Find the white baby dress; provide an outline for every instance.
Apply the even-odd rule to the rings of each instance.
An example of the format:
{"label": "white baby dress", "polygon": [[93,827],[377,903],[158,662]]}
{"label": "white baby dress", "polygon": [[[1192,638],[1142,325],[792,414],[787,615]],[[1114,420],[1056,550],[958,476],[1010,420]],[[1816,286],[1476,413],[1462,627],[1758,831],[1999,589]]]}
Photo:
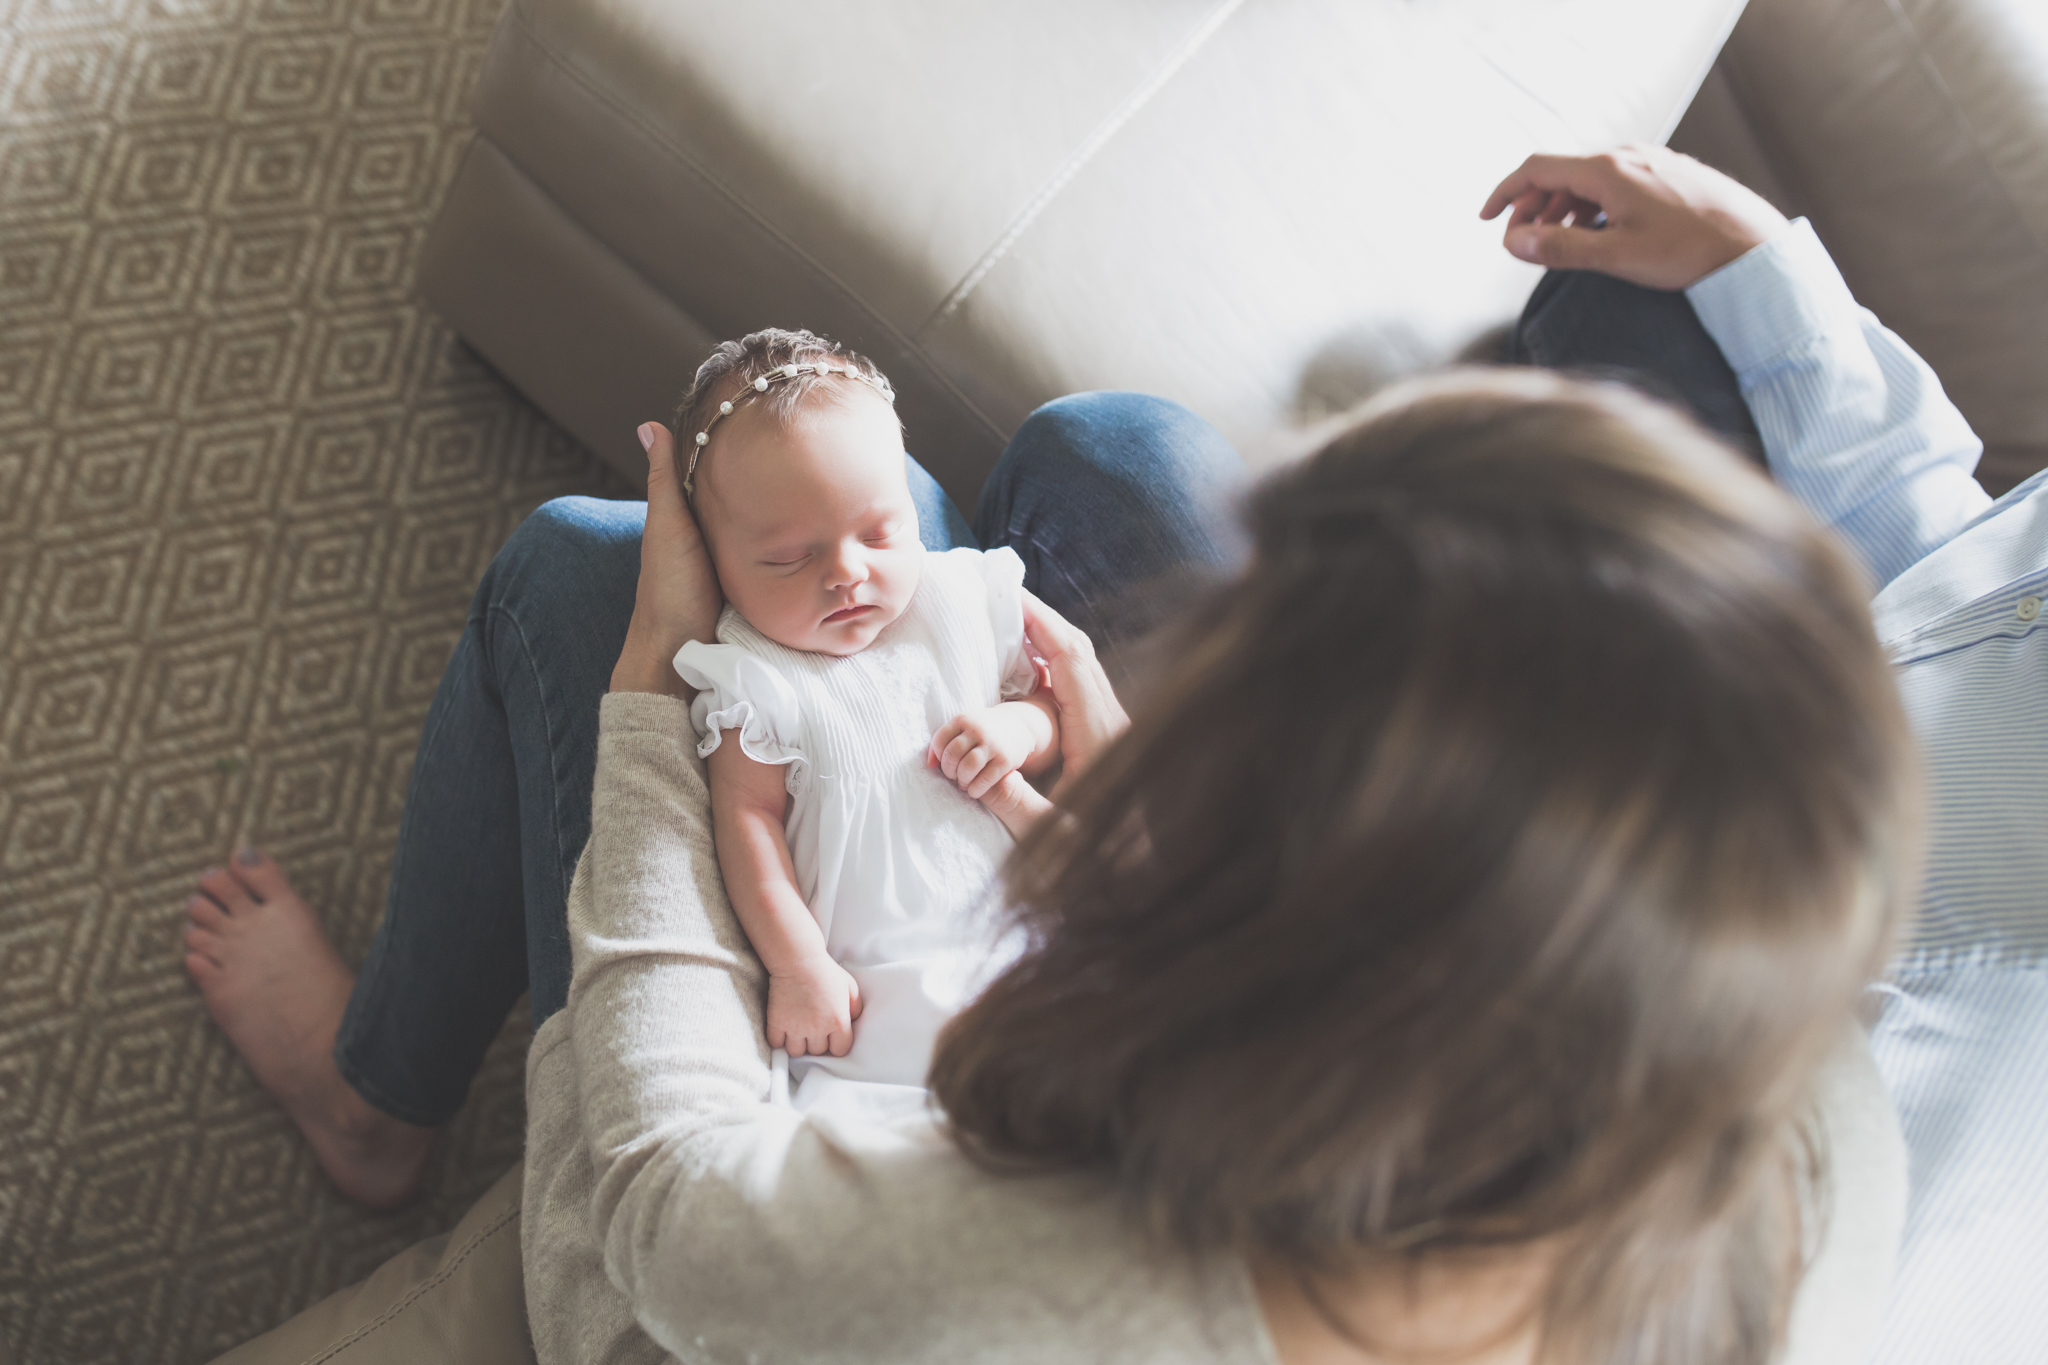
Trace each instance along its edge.
{"label": "white baby dress", "polygon": [[[1030,692],[1037,674],[1023,637],[1022,564],[1013,550],[927,552],[919,587],[906,610],[857,655],[838,657],[790,649],[764,637],[728,605],[717,627],[718,644],[690,642],[674,658],[678,673],[699,692],[690,713],[702,756],[716,750],[725,731],[736,730],[744,753],[762,763],[786,765],[791,807],[785,832],[799,890],[823,931],[827,950],[858,981],[863,1007],[848,1056],[785,1058],[792,1104],[803,1111],[845,1099],[873,1112],[921,1097],[936,1033],[987,980],[995,950],[987,910],[996,870],[1013,842],[1000,821],[925,762],[932,736],[955,716]],[[876,1094],[872,1087],[917,1088]],[[851,1083],[869,1094],[843,1094]]]}

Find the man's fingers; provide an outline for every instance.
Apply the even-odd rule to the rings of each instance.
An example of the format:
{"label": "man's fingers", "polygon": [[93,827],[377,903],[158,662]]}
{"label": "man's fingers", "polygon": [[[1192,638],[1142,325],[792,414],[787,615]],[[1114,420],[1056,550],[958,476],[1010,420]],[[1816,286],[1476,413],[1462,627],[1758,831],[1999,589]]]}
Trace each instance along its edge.
{"label": "man's fingers", "polygon": [[1605,230],[1595,230],[1589,227],[1530,224],[1509,229],[1504,238],[1505,249],[1519,259],[1553,269],[1601,269],[1610,256],[1616,239]]}
{"label": "man's fingers", "polygon": [[1533,155],[1501,182],[1487,199],[1479,215],[1483,221],[1493,219],[1505,208],[1533,191],[1549,192],[1564,191],[1595,204],[1603,204],[1617,182],[1614,160],[1611,156],[1573,157]]}

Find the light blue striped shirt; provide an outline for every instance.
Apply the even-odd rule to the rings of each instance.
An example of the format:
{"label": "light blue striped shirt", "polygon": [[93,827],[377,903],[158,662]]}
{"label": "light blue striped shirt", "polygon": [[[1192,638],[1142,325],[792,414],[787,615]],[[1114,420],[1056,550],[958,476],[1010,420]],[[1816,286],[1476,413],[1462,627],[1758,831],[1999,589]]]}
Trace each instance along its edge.
{"label": "light blue striped shirt", "polygon": [[1931,793],[1928,866],[1921,912],[1885,986],[1872,1049],[1899,1110],[1908,1146],[1911,1190],[1904,1242],[1877,1359],[1887,1365],[2048,1361],[2048,609],[2048,472],[1993,502],[1971,476],[1982,446],[1920,358],[1857,303],[1804,220],[1688,290],[1694,308],[1735,369],[1777,479],[1855,547],[1879,586],[1872,609],[1923,750]]}

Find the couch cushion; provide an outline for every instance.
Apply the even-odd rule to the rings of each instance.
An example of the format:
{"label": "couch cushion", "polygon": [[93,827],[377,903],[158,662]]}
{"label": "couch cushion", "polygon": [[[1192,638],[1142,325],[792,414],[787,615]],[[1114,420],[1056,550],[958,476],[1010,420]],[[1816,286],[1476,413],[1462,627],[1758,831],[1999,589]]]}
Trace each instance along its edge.
{"label": "couch cushion", "polygon": [[690,0],[513,0],[494,39],[475,111],[483,134],[583,227],[710,333],[729,336],[766,323],[817,325],[874,354],[898,382],[916,454],[967,497],[1008,433],[1036,403],[1078,387],[1138,387],[1184,400],[1254,447],[1303,403],[1303,380],[1333,353],[1379,373],[1438,358],[1516,309],[1534,278],[1474,215],[1487,189],[1531,150],[1579,150],[1669,132],[1739,10],[1741,0],[1567,0],[1535,7],[1518,0],[1308,0],[1287,6],[1051,1],[1027,7],[960,6],[936,0],[776,12]]}

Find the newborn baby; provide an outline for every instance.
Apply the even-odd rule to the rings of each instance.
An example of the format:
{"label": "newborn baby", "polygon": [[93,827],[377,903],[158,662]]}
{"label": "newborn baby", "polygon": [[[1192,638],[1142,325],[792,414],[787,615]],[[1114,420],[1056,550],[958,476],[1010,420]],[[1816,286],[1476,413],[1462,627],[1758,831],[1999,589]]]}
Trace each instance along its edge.
{"label": "newborn baby", "polygon": [[1021,562],[1012,550],[927,552],[921,542],[891,387],[871,362],[810,333],[769,330],[723,345],[699,371],[676,425],[684,492],[698,520],[727,601],[714,643],[689,642],[675,655],[675,669],[698,693],[690,714],[708,765],[718,859],[735,913],[770,975],[765,1030],[790,1102],[807,1111],[844,1085],[923,1087],[936,1033],[985,980],[992,944],[977,908],[1013,836],[979,800],[1013,770],[1033,777],[1058,755],[1056,724],[1024,637]]}

